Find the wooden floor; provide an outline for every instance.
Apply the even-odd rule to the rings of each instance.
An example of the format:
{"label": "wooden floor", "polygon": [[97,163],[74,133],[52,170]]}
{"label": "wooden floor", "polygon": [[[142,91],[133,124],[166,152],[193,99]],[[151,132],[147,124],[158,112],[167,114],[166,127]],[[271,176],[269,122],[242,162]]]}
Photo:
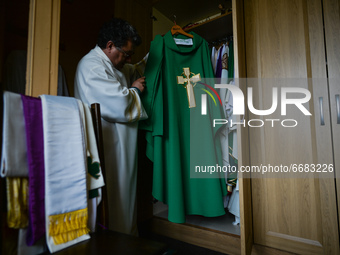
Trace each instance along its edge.
{"label": "wooden floor", "polygon": [[[143,234],[137,238],[123,234],[114,232],[110,232],[110,234],[106,233],[102,234],[96,234],[89,240],[55,253],[57,255],[69,255],[80,254],[84,255],[88,254],[101,255],[117,254],[122,255],[226,255],[221,253],[183,242],[163,236],[152,234]],[[42,254],[43,255],[47,255],[47,253]]]}
{"label": "wooden floor", "polygon": [[201,247],[184,242],[161,235],[153,233],[148,231],[146,226],[141,225],[140,227],[139,225],[139,230],[140,236],[147,239],[156,241],[161,242],[167,245],[167,247],[166,251],[163,255],[227,255],[224,253],[222,253],[214,251]]}
{"label": "wooden floor", "polygon": [[161,255],[227,255],[225,254],[214,251],[197,246],[182,242],[178,240],[173,239],[163,236],[156,235],[151,238],[154,240],[165,243],[167,245],[167,249],[165,253]]}
{"label": "wooden floor", "polygon": [[[87,255],[107,255],[111,254],[134,255],[161,255],[166,254],[168,249],[168,245],[162,242],[148,239],[141,237],[137,237],[129,235],[111,231],[102,231],[91,235],[91,239],[82,242],[68,248],[52,254],[59,255],[72,255],[76,254]],[[44,253],[45,255],[50,254],[48,253]]]}

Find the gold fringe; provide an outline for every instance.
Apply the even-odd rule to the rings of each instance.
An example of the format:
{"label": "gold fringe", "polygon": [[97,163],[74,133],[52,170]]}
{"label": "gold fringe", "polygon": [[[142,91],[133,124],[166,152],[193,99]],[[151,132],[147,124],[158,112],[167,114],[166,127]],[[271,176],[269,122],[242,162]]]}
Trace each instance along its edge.
{"label": "gold fringe", "polygon": [[24,228],[28,226],[28,178],[14,177],[6,177],[7,203],[7,219],[8,227],[17,229]]}
{"label": "gold fringe", "polygon": [[68,242],[88,233],[90,231],[87,227],[88,217],[88,213],[87,208],[62,214],[54,215],[49,216],[49,234],[53,239],[55,245],[56,245]]}

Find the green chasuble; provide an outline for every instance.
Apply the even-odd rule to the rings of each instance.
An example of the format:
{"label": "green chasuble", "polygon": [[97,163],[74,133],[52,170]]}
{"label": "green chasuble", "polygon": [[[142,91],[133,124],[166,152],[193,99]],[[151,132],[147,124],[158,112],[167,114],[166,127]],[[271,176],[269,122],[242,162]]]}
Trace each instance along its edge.
{"label": "green chasuble", "polygon": [[[218,130],[222,125],[213,126],[213,119],[224,119],[221,105],[214,89],[214,84],[209,84],[205,78],[212,80],[214,76],[210,58],[210,53],[207,42],[194,32],[191,46],[176,44],[173,35],[169,32],[163,37],[158,34],[152,42],[145,71],[146,83],[146,89],[142,94],[143,105],[148,114],[149,118],[139,123],[140,128],[146,130],[147,147],[146,151],[148,158],[153,161],[153,196],[157,199],[168,205],[168,219],[173,222],[184,223],[186,215],[200,215],[208,217],[220,216],[224,214],[223,197],[227,192],[223,173],[212,172],[222,167],[221,145],[218,136]],[[196,107],[189,108],[186,83],[180,84],[179,79],[183,82],[186,78],[183,68],[189,68],[191,73],[189,77],[200,74],[201,81],[192,81]],[[201,113],[202,95],[206,95],[206,115]],[[189,38],[181,35],[175,37],[186,44]]]}

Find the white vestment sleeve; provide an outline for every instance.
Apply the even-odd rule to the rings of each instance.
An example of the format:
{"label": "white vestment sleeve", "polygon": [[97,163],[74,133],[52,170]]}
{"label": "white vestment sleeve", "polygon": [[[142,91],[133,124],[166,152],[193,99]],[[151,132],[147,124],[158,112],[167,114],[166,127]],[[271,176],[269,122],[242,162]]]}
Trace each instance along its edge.
{"label": "white vestment sleeve", "polygon": [[[90,106],[93,103],[100,103],[102,118],[110,122],[132,122],[148,118],[147,115],[143,107],[138,93],[135,89],[129,88],[127,82],[123,73],[113,67],[111,62],[99,47],[96,47],[79,63],[77,73],[75,79],[75,96]],[[97,102],[99,97],[101,102]]]}

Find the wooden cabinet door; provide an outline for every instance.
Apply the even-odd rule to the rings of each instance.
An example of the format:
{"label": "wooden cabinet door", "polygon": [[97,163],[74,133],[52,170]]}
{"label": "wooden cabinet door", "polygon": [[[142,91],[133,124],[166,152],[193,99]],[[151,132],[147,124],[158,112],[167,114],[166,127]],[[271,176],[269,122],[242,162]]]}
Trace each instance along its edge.
{"label": "wooden cabinet door", "polygon": [[[246,92],[246,87],[244,82],[237,82],[246,79],[245,43],[244,10],[244,1],[234,0],[232,1],[233,29],[234,53],[235,81],[237,86],[244,92]],[[239,174],[239,185],[240,219],[240,230],[241,252],[242,255],[251,254],[253,241],[252,217],[251,194],[251,179],[246,175]],[[239,165],[250,165],[249,156],[248,143],[249,139],[248,129],[242,128],[238,125],[237,129],[238,147],[238,159]]]}
{"label": "wooden cabinet door", "polygon": [[334,163],[336,171],[337,192],[338,204],[338,217],[339,229],[340,227],[340,205],[339,201],[340,197],[340,127],[340,97],[340,49],[339,45],[340,39],[340,0],[324,0],[323,3],[324,14],[325,32],[326,54],[328,71],[329,83],[330,106],[331,110],[332,134],[333,137]]}
{"label": "wooden cabinet door", "polygon": [[[311,92],[311,99],[304,105],[313,116],[306,116],[291,106],[286,116],[282,116],[279,103],[277,110],[269,117],[256,115],[249,113],[249,119],[295,119],[298,124],[294,127],[288,128],[283,126],[279,123],[273,127],[267,123],[261,127],[249,127],[249,149],[251,166],[269,165],[274,166],[291,166],[291,164],[328,164],[333,164],[333,155],[331,126],[329,110],[329,98],[323,25],[322,0],[244,0],[247,78],[259,78],[252,84],[247,81],[247,86],[253,87],[253,104],[256,109],[269,109],[272,104],[272,89],[277,86],[279,93],[282,87],[296,86],[306,89]],[[254,243],[300,254],[339,254],[339,238],[337,217],[335,177],[323,178],[299,178],[290,173],[289,178],[268,178],[264,176],[251,179],[252,195]],[[278,82],[267,82],[269,78],[283,78]],[[296,82],[297,78],[301,78],[303,82]]]}

